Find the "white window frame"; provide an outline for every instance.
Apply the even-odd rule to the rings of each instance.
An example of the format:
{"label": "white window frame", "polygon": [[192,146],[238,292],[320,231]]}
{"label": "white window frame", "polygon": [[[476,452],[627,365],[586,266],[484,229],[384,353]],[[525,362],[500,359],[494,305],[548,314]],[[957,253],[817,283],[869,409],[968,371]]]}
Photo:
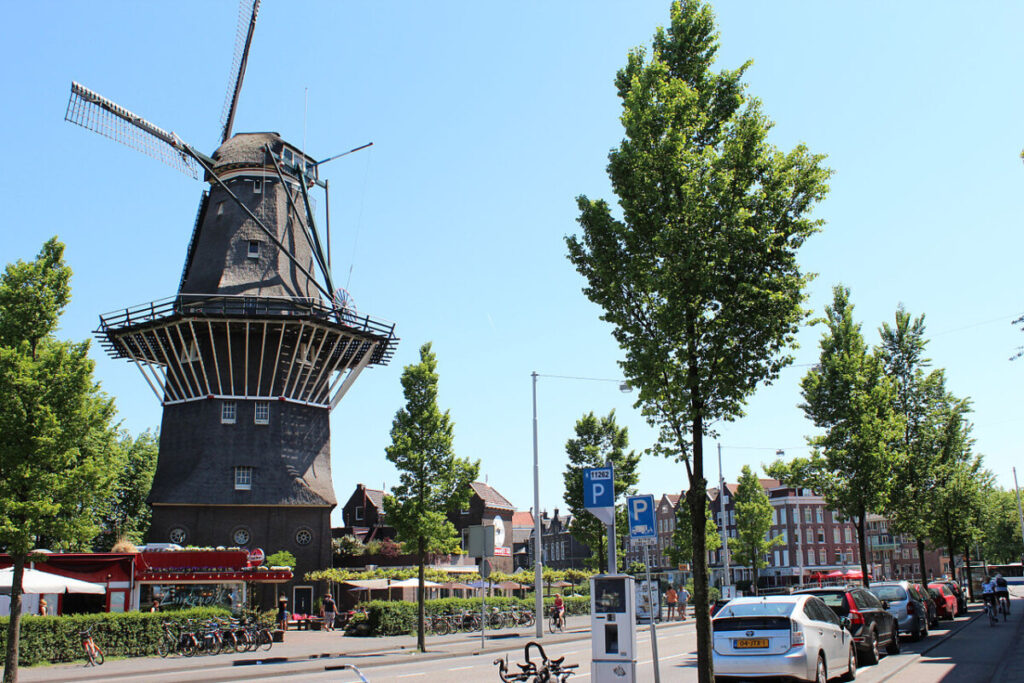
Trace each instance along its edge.
{"label": "white window frame", "polygon": [[253,179],[253,193],[258,194],[262,193],[262,189],[263,183],[262,179]]}
{"label": "white window frame", "polygon": [[354,521],[364,521],[364,514],[365,506],[359,505],[354,507]]}
{"label": "white window frame", "polygon": [[248,240],[247,253],[247,258],[257,260],[255,259],[259,259],[261,248],[260,250],[261,240]]}
{"label": "white window frame", "polygon": [[237,421],[237,403],[233,400],[226,400],[221,403],[221,424],[235,424]]}
{"label": "white window frame", "polygon": [[[254,418],[254,423],[258,425],[265,425],[269,424],[270,412],[270,401],[255,401]],[[262,417],[260,412],[264,413]]]}
{"label": "white window frame", "polygon": [[234,489],[237,490],[246,491],[251,490],[253,479],[253,468],[250,466],[236,466],[234,469]]}

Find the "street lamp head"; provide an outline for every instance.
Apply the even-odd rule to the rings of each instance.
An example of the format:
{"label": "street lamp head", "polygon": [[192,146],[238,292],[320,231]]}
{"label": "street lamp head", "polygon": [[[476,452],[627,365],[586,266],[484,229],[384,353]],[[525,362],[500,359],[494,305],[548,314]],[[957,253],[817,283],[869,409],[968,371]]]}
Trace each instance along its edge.
{"label": "street lamp head", "polygon": [[619,388],[622,393],[631,393],[633,389],[631,384],[627,381],[623,381],[619,383]]}
{"label": "street lamp head", "polygon": [[777,457],[781,458],[785,456],[785,453],[784,449],[777,449],[775,453]]}

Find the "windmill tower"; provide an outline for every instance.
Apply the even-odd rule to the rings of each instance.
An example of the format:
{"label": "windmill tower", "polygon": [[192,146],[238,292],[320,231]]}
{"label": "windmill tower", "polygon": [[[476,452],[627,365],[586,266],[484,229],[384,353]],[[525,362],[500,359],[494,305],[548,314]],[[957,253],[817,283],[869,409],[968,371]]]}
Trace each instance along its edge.
{"label": "windmill tower", "polygon": [[148,501],[153,511],[150,540],[205,546],[265,547],[267,551],[288,550],[298,558],[297,574],[331,565],[330,513],[336,503],[331,477],[329,415],[367,365],[388,363],[397,345],[393,325],[362,316],[334,288],[328,256],[315,221],[310,192],[330,186],[318,177],[322,164],[272,132],[231,133],[260,2],[242,0],[238,39],[219,148],[209,157],[179,138],[74,82],[65,119],[148,153],[197,178],[200,168],[210,188],[202,194],[177,296],[101,315],[97,335],[108,354],[135,364],[163,407],[158,465]]}

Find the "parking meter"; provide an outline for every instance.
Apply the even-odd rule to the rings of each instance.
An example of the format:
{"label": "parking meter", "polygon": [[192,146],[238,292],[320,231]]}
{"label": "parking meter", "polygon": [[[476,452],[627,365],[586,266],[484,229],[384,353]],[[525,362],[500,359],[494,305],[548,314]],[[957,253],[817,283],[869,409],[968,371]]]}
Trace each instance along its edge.
{"label": "parking meter", "polygon": [[596,683],[635,683],[637,654],[634,577],[627,575],[595,575],[591,580],[592,680]]}

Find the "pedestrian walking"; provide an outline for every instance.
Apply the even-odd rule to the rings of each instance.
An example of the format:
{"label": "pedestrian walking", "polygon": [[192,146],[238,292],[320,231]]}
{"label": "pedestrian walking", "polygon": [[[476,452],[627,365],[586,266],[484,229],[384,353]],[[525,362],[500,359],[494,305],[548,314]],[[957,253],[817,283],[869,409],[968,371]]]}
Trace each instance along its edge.
{"label": "pedestrian walking", "polygon": [[324,626],[326,631],[332,631],[334,626],[335,621],[337,614],[336,604],[331,594],[328,591],[323,600]]}
{"label": "pedestrian walking", "polygon": [[679,594],[679,607],[680,619],[686,621],[687,604],[691,596],[685,587],[681,587]]}
{"label": "pedestrian walking", "polygon": [[287,631],[288,625],[288,609],[287,611],[288,604],[286,596],[281,596],[279,600],[279,605],[277,613],[277,617],[278,629],[282,631]]}

